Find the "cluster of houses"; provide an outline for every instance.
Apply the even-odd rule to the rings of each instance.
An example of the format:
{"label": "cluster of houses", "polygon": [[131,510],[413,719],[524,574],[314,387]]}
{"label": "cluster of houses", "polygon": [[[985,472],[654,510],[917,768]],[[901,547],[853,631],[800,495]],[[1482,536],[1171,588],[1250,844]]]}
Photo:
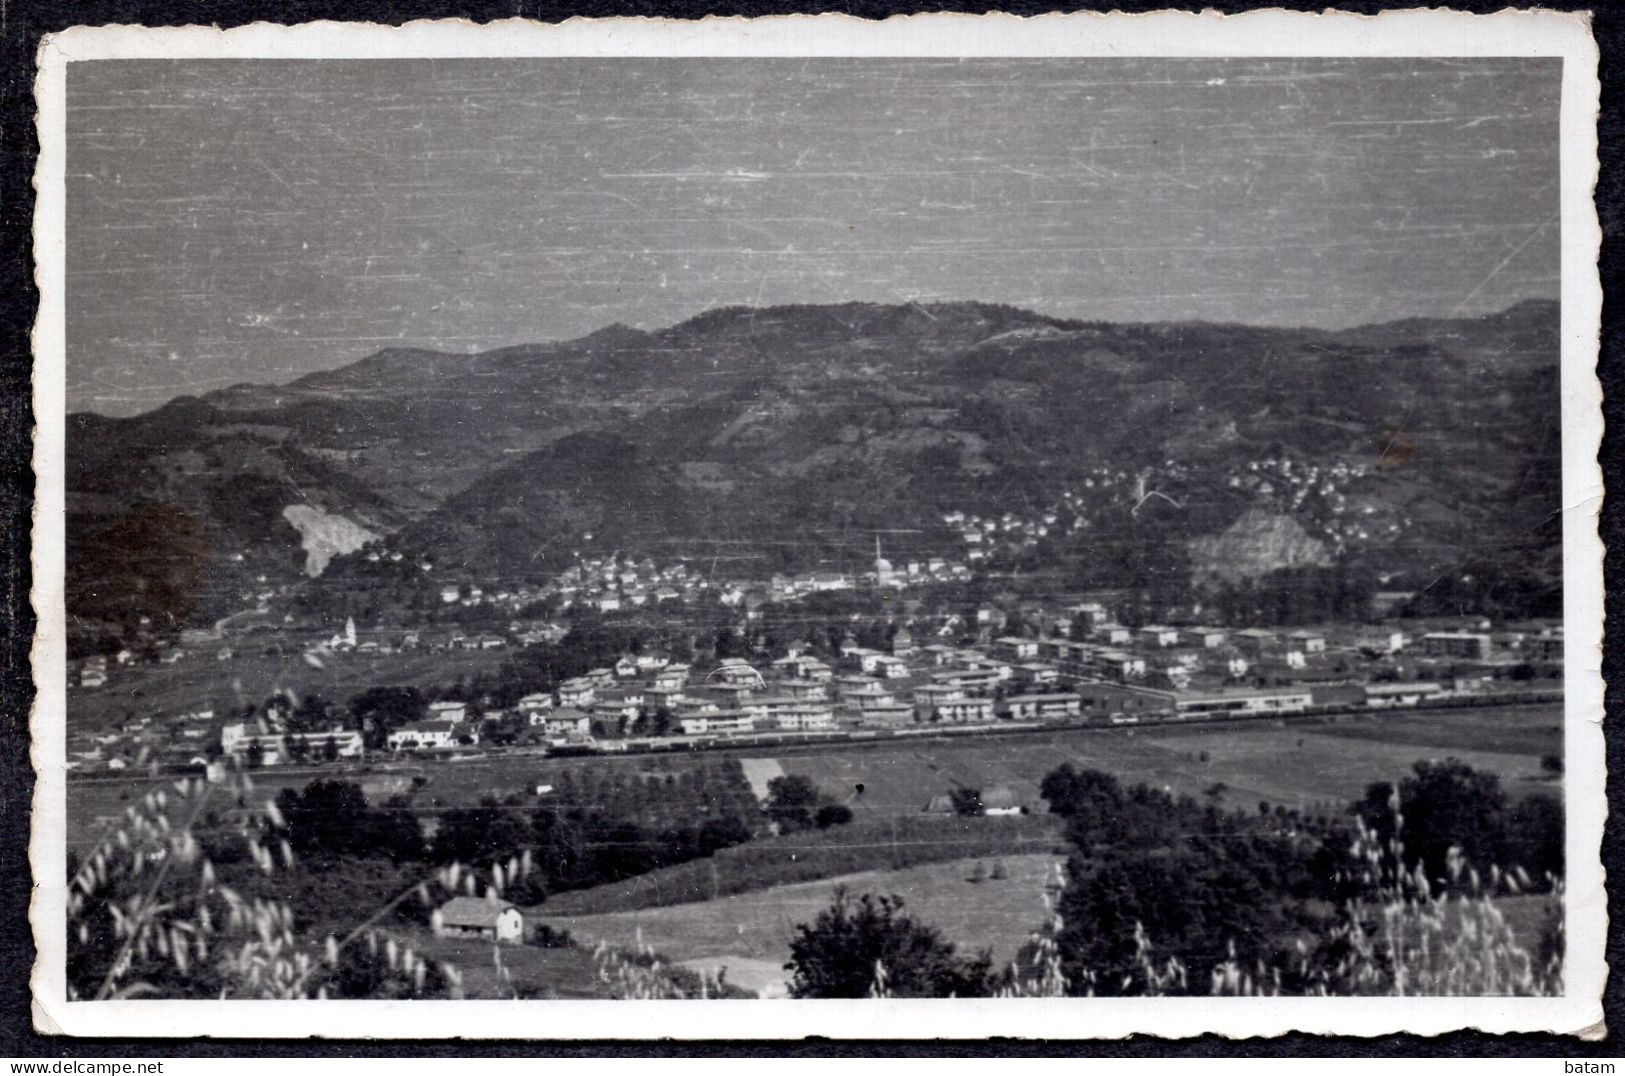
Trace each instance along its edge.
{"label": "cluster of houses", "polygon": [[1134,472],[1108,467],[1095,467],[1073,488],[1064,489],[1056,501],[1035,511],[983,515],[964,511],[946,512],[942,521],[965,545],[967,559],[973,563],[997,559],[1001,553],[1031,549],[1043,538],[1087,531],[1106,513],[1119,513],[1156,497],[1181,498],[1184,485],[1192,479],[1217,481],[1230,489],[1248,494],[1262,506],[1289,513],[1322,534],[1335,550],[1397,536],[1411,527],[1413,521],[1378,499],[1360,496],[1358,483],[1373,474],[1370,465],[1341,462],[1325,465],[1284,457],[1251,460],[1215,476],[1197,476],[1189,465],[1171,459]]}
{"label": "cluster of houses", "polygon": [[887,589],[902,589],[939,583],[963,582],[972,578],[971,568],[964,563],[940,557],[912,558],[895,565],[883,556],[877,544],[876,555],[872,569],[861,573],[822,571],[792,575],[776,574],[770,579],[764,596],[768,601],[777,602],[793,601],[809,595],[834,591],[850,591],[864,585],[875,586]]}
{"label": "cluster of houses", "polygon": [[[100,654],[87,657],[80,662],[72,680],[80,689],[96,689],[104,687],[117,669],[130,668],[145,664],[174,665],[189,655],[186,647],[162,640],[155,643],[146,660],[127,647],[119,649],[112,657]],[[231,656],[228,649],[224,657]]]}
{"label": "cluster of houses", "polygon": [[1379,497],[1362,494],[1359,483],[1373,474],[1370,466],[1340,462],[1326,467],[1282,458],[1250,461],[1244,470],[1228,477],[1227,485],[1250,492],[1256,499],[1279,510],[1291,511],[1299,520],[1306,516],[1317,521],[1316,527],[1335,553],[1374,542],[1392,540],[1412,528],[1414,520]]}
{"label": "cluster of houses", "polygon": [[[712,738],[764,733],[813,733],[982,724],[994,722],[1133,721],[1151,715],[1182,719],[1300,713],[1315,706],[1352,704],[1374,709],[1419,705],[1430,699],[1473,692],[1510,657],[1551,663],[1561,658],[1561,628],[1548,625],[1501,633],[1442,630],[1417,633],[1372,628],[1268,630],[1150,625],[1133,630],[1115,623],[1101,603],[1085,602],[1065,608],[1055,622],[1061,634],[993,636],[972,646],[935,642],[917,645],[907,625],[898,630],[885,649],[861,646],[849,637],[829,662],[797,644],[769,662],[732,657],[700,666],[681,665],[654,654],[633,655],[519,700],[514,714],[538,736],[556,745],[633,737],[639,716],[662,713],[672,736]],[[427,720],[391,735],[391,749],[430,749],[477,744],[480,737],[459,703],[440,703]],[[1404,678],[1378,678],[1402,654],[1410,654],[1416,667]],[[1452,671],[1431,679],[1415,673]]]}
{"label": "cluster of houses", "polygon": [[315,654],[359,655],[368,657],[427,652],[501,650],[513,645],[528,645],[538,642],[556,642],[568,631],[564,627],[548,623],[536,624],[514,621],[506,633],[488,632],[469,633],[455,627],[432,632],[415,628],[381,628],[358,630],[352,617],[346,621],[343,631],[311,640],[308,652]]}
{"label": "cluster of houses", "polygon": [[681,600],[693,600],[704,595],[713,585],[683,560],[662,566],[649,558],[611,556],[583,558],[557,576],[546,589],[548,596],[558,598],[562,608],[580,605],[607,612]]}
{"label": "cluster of houses", "polygon": [[180,766],[205,765],[212,754],[217,725],[213,709],[203,708],[167,716],[132,716],[101,729],[87,730],[70,726],[67,736],[66,766],[71,771],[85,770],[120,771],[152,763]]}
{"label": "cluster of houses", "polygon": [[1034,548],[1042,539],[1088,531],[1104,513],[1135,508],[1149,496],[1157,495],[1161,486],[1180,483],[1191,475],[1188,466],[1173,460],[1164,460],[1161,465],[1132,472],[1104,466],[1089,469],[1076,487],[1062,490],[1058,500],[1034,511],[984,515],[956,510],[942,515],[943,522],[965,544],[967,559],[974,563],[997,559],[1001,553]]}
{"label": "cluster of houses", "polygon": [[[691,666],[643,652],[526,696],[507,709],[447,700],[432,703],[425,718],[390,732],[384,746],[391,751],[453,751],[479,747],[492,720],[518,722],[528,741],[560,746],[653,737],[712,738],[764,733],[799,734],[973,725],[997,722],[1133,721],[1152,714],[1172,719],[1301,712],[1316,706],[1411,707],[1439,697],[1481,691],[1489,680],[1514,677],[1513,666],[1535,666],[1540,676],[1560,676],[1564,633],[1556,621],[1499,625],[1475,618],[1290,629],[1120,624],[1106,599],[1047,609],[982,607],[970,613],[924,616],[897,626],[885,646],[863,646],[849,635],[833,653],[794,643],[772,659],[725,658]],[[291,732],[275,707],[259,717],[220,724],[209,709],[169,718],[139,718],[70,743],[72,765],[119,769],[156,752],[166,761],[195,764],[210,757],[209,743],[218,736],[218,753],[266,764],[352,758],[364,751],[359,731],[344,728]],[[483,636],[426,640],[411,630],[389,638],[358,633],[353,621],[320,645],[339,651],[432,646],[486,646]],[[565,629],[556,623],[513,623],[514,637],[558,641]],[[81,686],[105,684],[110,659],[88,658],[77,669]],[[876,572],[896,571],[879,557]]]}
{"label": "cluster of houses", "polygon": [[[678,600],[693,600],[711,589],[713,585],[684,561],[661,566],[650,558],[636,558],[616,554],[593,557],[578,557],[573,565],[546,582],[536,586],[526,585],[487,588],[469,582],[441,584],[440,599],[442,605],[489,606],[516,611],[543,601],[556,601],[560,608],[579,606],[610,612]],[[424,571],[433,571],[432,563],[424,564]]]}

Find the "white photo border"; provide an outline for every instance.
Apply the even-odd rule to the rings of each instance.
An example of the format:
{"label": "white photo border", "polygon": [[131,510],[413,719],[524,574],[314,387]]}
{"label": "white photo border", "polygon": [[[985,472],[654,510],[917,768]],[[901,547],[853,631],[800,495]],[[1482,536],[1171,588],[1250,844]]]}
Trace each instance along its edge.
{"label": "white photo border", "polygon": [[[1507,10],[1483,16],[1439,10],[1394,10],[1374,16],[1272,10],[1229,16],[1213,13],[898,16],[875,22],[841,15],[676,20],[576,18],[554,25],[515,20],[479,25],[457,20],[413,22],[401,27],[331,22],[216,28],[77,27],[46,37],[39,46],[35,246],[40,303],[34,333],[35,478],[32,601],[39,623],[31,654],[37,695],[31,721],[36,786],[29,853],[35,881],[31,912],[38,957],[32,976],[34,1023],[39,1032],[79,1036],[292,1038],[783,1039],[817,1035],[840,1039],[1121,1038],[1131,1034],[1273,1036],[1293,1031],[1364,1036],[1404,1032],[1428,1035],[1463,1029],[1601,1036],[1607,914],[1600,844],[1606,811],[1601,658],[1604,595],[1600,536],[1602,393],[1596,374],[1602,295],[1597,265],[1601,234],[1592,196],[1597,176],[1598,55],[1586,14]],[[1562,412],[1567,850],[1567,995],[1560,998],[1236,998],[788,1001],[230,1001],[132,1000],[69,1003],[65,1000],[66,654],[64,589],[65,267],[65,86],[67,65],[107,58],[392,58],[421,56],[490,58],[602,56],[787,57],[1561,57]]]}

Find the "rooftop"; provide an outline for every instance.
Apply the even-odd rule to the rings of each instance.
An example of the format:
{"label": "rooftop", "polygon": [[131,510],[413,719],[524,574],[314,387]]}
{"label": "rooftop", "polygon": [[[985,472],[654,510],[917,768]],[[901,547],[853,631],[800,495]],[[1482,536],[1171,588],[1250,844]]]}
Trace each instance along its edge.
{"label": "rooftop", "polygon": [[504,911],[515,906],[497,900],[465,896],[458,896],[439,908],[440,921],[446,925],[465,927],[491,927]]}

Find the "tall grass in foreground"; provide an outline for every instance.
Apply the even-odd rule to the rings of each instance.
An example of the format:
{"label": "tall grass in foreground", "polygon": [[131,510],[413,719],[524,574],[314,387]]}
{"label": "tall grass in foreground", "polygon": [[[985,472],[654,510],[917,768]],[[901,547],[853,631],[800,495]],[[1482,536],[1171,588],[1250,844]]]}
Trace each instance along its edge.
{"label": "tall grass in foreground", "polygon": [[[210,806],[256,803],[256,792],[249,774],[214,766],[205,778],[184,779],[143,796],[84,860],[70,878],[67,905],[67,975],[69,1000],[104,1000],[148,997],[258,999],[393,998],[463,998],[463,973],[451,963],[427,958],[388,926],[404,911],[431,928],[438,926],[436,907],[454,895],[481,895],[498,901],[504,888],[526,879],[532,867],[529,854],[474,869],[455,862],[430,874],[359,916],[354,926],[316,942],[302,936],[287,902],[242,892],[220,881],[207,842],[239,841],[260,877],[297,868],[277,806],[269,799],[238,813],[230,830],[199,840],[198,829]],[[647,948],[626,951],[600,945],[595,953],[600,980],[614,997],[667,999],[744,996],[723,977],[673,966]],[[519,997],[504,957],[504,944],[492,941],[490,956],[500,994]]]}
{"label": "tall grass in foreground", "polygon": [[644,943],[640,943],[629,951],[600,942],[593,951],[599,979],[617,1000],[701,1000],[723,998],[744,998],[756,996],[726,983],[726,968],[716,973],[674,967]]}
{"label": "tall grass in foreground", "polygon": [[[528,856],[473,869],[455,863],[434,872],[360,917],[354,927],[316,942],[301,936],[287,903],[222,885],[197,828],[210,802],[251,802],[256,792],[249,776],[215,767],[205,779],[185,779],[147,794],[79,865],[69,882],[67,975],[70,1000],[158,997],[265,998],[459,998],[464,976],[450,963],[428,959],[385,927],[408,904],[432,925],[436,906],[457,893],[498,899],[505,886],[529,874]],[[1516,938],[1495,900],[1531,888],[1522,871],[1481,876],[1457,854],[1450,856],[1447,878],[1429,879],[1419,867],[1407,869],[1398,825],[1386,844],[1361,826],[1345,871],[1360,894],[1346,902],[1337,925],[1320,938],[1300,942],[1288,966],[1243,961],[1234,953],[1212,968],[1190,968],[1176,955],[1160,953],[1142,926],[1135,931],[1139,979],[1149,996],[1204,992],[1211,995],[1557,996],[1563,992],[1562,886],[1552,879],[1547,928],[1533,950]],[[643,999],[711,998],[742,995],[723,978],[674,967],[642,946],[630,951],[601,946],[594,951],[599,980],[613,997]],[[1062,923],[1053,897],[1062,889],[1060,871],[1046,896],[1049,915],[996,986],[1001,998],[1092,996],[1098,984],[1088,969],[1069,982],[1060,943]],[[258,874],[269,877],[296,866],[274,802],[239,815],[228,837],[241,843]],[[877,964],[870,996],[892,997],[887,968]],[[513,992],[500,943],[491,944],[499,984]]]}
{"label": "tall grass in foreground", "polygon": [[[454,864],[399,893],[343,934],[314,943],[300,935],[287,903],[222,884],[198,828],[208,806],[252,802],[256,794],[250,776],[215,765],[205,778],[188,778],[149,792],[127,810],[117,826],[87,855],[69,881],[67,903],[67,979],[70,1000],[164,997],[279,999],[342,997],[460,997],[461,974],[447,963],[429,960],[381,925],[403,905],[415,901],[429,910],[452,893],[476,893],[477,875]],[[283,822],[273,801],[242,813],[229,831],[210,839],[237,841],[261,876],[295,868],[294,853],[279,833]],[[523,863],[489,867],[484,880],[493,898],[504,880],[527,868]]]}
{"label": "tall grass in foreground", "polygon": [[[1351,850],[1350,876],[1362,883],[1359,895],[1346,902],[1339,924],[1313,944],[1298,942],[1294,968],[1242,962],[1234,953],[1211,969],[1189,968],[1176,956],[1159,954],[1142,926],[1136,925],[1137,959],[1145,996],[1195,993],[1199,983],[1209,996],[1281,996],[1284,980],[1309,984],[1290,993],[1312,996],[1560,996],[1563,992],[1563,887],[1560,879],[1549,879],[1546,929],[1532,951],[1515,936],[1494,898],[1528,891],[1530,882],[1521,870],[1506,873],[1494,868],[1485,880],[1456,851],[1450,856],[1449,879],[1430,880],[1420,865],[1407,870],[1400,833],[1384,845],[1362,824]],[[1093,996],[1094,976],[1086,970],[1078,983],[1066,979],[1059,942],[1062,924],[1053,896],[1061,887],[1057,881],[1045,895],[1050,914],[1009,968],[997,997]],[[885,991],[885,969],[877,968],[875,996],[889,996]]]}

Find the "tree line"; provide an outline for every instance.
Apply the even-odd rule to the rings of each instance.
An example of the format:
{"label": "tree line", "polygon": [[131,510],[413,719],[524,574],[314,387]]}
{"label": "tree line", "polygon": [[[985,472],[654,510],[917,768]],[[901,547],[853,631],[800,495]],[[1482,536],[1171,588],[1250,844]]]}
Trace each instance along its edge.
{"label": "tree line", "polygon": [[[1400,784],[1373,783],[1344,817],[1312,832],[1287,813],[1227,811],[1141,784],[1127,787],[1110,774],[1064,765],[1046,776],[1040,790],[1052,813],[1065,818],[1069,860],[1057,907],[1059,929],[1047,938],[1071,995],[1130,995],[1208,992],[1211,968],[1275,968],[1273,988],[1285,993],[1312,992],[1347,975],[1353,940],[1377,930],[1370,899],[1402,874],[1426,892],[1495,892],[1494,867],[1506,892],[1545,891],[1561,880],[1564,828],[1561,802],[1542,793],[1511,801],[1496,776],[1452,760],[1418,762]],[[987,953],[962,953],[935,928],[907,912],[901,898],[837,891],[833,903],[810,923],[798,925],[787,966],[796,997],[899,997],[984,996],[1011,988],[1013,970],[995,971]],[[1547,959],[1561,953],[1560,926],[1551,926],[1534,948]],[[1016,965],[1035,960],[1031,944]]]}

